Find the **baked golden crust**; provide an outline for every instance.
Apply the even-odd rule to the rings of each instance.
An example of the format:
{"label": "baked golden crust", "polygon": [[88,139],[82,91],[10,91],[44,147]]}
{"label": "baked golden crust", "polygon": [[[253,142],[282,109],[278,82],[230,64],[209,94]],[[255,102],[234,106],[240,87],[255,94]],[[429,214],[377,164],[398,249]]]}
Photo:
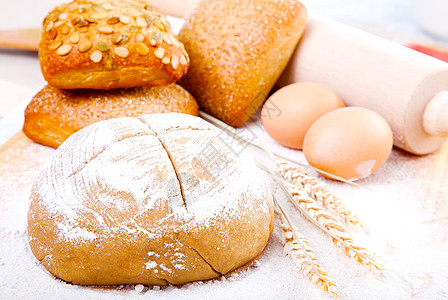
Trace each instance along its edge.
{"label": "baked golden crust", "polygon": [[186,76],[181,79],[180,84],[190,91],[202,109],[229,124],[237,127],[242,126],[261,105],[283,70],[291,56],[296,45],[304,31],[307,15],[305,7],[297,0],[206,0],[201,2],[182,28],[178,37],[185,47],[191,59],[189,70]]}
{"label": "baked golden crust", "polygon": [[73,133],[95,122],[118,117],[130,116],[135,117],[145,114],[175,112],[189,114],[197,116],[199,112],[197,103],[187,91],[178,85],[172,84],[167,86],[155,87],[142,87],[104,91],[98,90],[63,90],[47,85],[35,95],[25,110],[25,117],[23,132],[32,140],[44,145],[56,148]]}
{"label": "baked golden crust", "polygon": [[189,58],[183,46],[174,34],[165,16],[146,2],[138,0],[76,0],[57,7],[44,19],[42,39],[39,48],[39,57],[43,76],[50,85],[63,89],[109,89],[142,86],[154,86],[170,84],[176,81],[185,74],[188,68]]}

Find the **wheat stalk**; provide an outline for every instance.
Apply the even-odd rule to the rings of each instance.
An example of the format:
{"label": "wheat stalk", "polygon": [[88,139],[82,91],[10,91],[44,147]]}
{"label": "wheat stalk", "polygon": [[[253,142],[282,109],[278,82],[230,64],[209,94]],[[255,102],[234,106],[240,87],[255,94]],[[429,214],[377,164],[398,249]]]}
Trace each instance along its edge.
{"label": "wheat stalk", "polygon": [[313,177],[309,176],[304,170],[294,166],[281,159],[275,159],[278,171],[282,178],[294,185],[302,187],[313,198],[321,202],[324,207],[328,207],[335,213],[347,224],[364,229],[365,227],[358,217],[342,203],[340,199],[333,194],[327,189],[327,185]]}
{"label": "wheat stalk", "polygon": [[304,189],[288,184],[287,190],[292,197],[293,202],[297,204],[304,212],[324,228],[326,233],[330,234],[330,235],[337,246],[341,247],[347,255],[354,258],[359,262],[369,268],[372,272],[376,273],[382,269],[369,252],[365,248],[358,245],[353,239],[348,232],[332,215],[327,212],[312,198],[308,194]]}
{"label": "wheat stalk", "polygon": [[274,199],[281,212],[276,211],[279,215],[281,219],[281,224],[284,247],[284,251],[292,260],[303,274],[312,282],[322,289],[335,297],[337,297],[336,283],[328,276],[327,272],[323,270],[319,263],[316,255],[312,251],[307,240],[304,239],[303,236],[292,223],[289,217],[274,197]]}
{"label": "wheat stalk", "polygon": [[[289,192],[286,185],[291,186],[286,180],[279,180],[272,171],[262,164],[259,164],[261,168],[268,172],[285,193],[288,198],[300,213],[316,226],[329,235],[338,246],[342,248],[347,255],[356,259],[362,264],[369,267],[372,272],[377,272],[383,268],[375,261],[373,257],[365,248],[358,246],[350,236],[347,231],[333,216],[329,214],[317,203],[315,199],[311,198],[305,190],[296,187],[299,192],[294,194]],[[230,135],[237,139],[245,142],[265,152],[272,158],[278,158],[286,160],[297,165],[313,169],[337,180],[365,188],[367,188],[354,182],[334,175],[307,165],[302,164],[279,154],[272,152],[263,146],[248,140],[240,135],[231,127],[219,120],[201,111],[200,116],[210,122],[224,130]]]}
{"label": "wheat stalk", "polygon": [[357,245],[346,229],[331,215],[324,210],[316,200],[310,197],[304,189],[293,185],[284,180],[278,179],[273,172],[264,165],[260,163],[258,163],[260,167],[268,173],[280,187],[291,202],[301,214],[316,226],[331,237],[336,245],[341,248],[349,256],[355,259],[362,264],[368,267],[372,272],[376,273],[383,269],[376,261],[370,253],[364,247]]}

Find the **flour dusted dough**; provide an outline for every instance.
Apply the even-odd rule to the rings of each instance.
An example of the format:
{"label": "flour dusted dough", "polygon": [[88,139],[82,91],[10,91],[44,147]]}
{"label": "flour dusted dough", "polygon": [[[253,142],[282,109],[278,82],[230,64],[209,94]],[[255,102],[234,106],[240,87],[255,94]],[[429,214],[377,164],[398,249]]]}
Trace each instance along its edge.
{"label": "flour dusted dough", "polygon": [[199,118],[182,114],[156,114],[133,118],[117,118],[93,124],[72,135],[56,151],[37,179],[32,190],[28,221],[29,242],[33,254],[54,275],[69,282],[86,285],[144,284],[155,285],[178,284],[217,277],[249,262],[262,252],[273,229],[273,202],[267,185],[262,181],[259,170],[241,145],[224,133]]}

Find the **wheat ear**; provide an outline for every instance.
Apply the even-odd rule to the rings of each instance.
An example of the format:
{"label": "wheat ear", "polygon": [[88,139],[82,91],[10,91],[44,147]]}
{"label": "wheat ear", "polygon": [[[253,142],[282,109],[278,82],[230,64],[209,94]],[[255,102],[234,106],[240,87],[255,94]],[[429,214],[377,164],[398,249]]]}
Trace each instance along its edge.
{"label": "wheat ear", "polygon": [[319,287],[333,296],[337,298],[336,284],[322,268],[319,263],[316,255],[312,251],[307,240],[304,239],[303,236],[292,223],[289,217],[277,201],[276,203],[280,210],[280,212],[276,211],[281,218],[282,238],[283,236],[284,250],[285,254],[291,258],[298,268],[308,279]]}
{"label": "wheat ear", "polygon": [[349,256],[354,258],[359,262],[369,268],[372,272],[376,273],[383,269],[366,249],[356,244],[354,240],[350,236],[348,232],[333,216],[329,214],[317,203],[315,199],[311,198],[305,190],[292,185],[286,181],[280,179],[269,169],[261,163],[258,163],[259,167],[267,172],[283,191],[289,200],[296,208],[300,213],[316,226],[329,235],[337,246],[343,249],[344,252]]}
{"label": "wheat ear", "polygon": [[328,207],[342,219],[346,224],[365,229],[365,226],[356,215],[343,204],[340,199],[333,194],[327,189],[327,185],[313,177],[309,176],[304,170],[294,166],[281,159],[275,159],[278,171],[282,178],[294,185],[303,187],[307,193],[315,199],[320,201],[324,207]]}
{"label": "wheat ear", "polygon": [[287,187],[289,193],[296,207],[300,207],[302,211],[303,211],[315,221],[320,224],[333,239],[336,245],[342,248],[347,255],[354,258],[362,264],[368,267],[373,272],[377,272],[382,269],[369,252],[365,248],[358,245],[353,239],[345,228],[330,214],[325,211],[321,206],[316,203],[315,199],[311,198],[304,189],[288,184]]}

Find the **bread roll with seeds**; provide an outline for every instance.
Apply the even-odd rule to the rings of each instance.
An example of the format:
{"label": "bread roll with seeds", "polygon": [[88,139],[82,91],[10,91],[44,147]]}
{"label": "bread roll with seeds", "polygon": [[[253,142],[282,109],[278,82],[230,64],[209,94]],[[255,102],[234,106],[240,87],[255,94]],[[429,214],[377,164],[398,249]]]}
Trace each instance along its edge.
{"label": "bread roll with seeds", "polygon": [[116,89],[107,91],[99,90],[63,90],[47,85],[32,98],[25,111],[25,119],[23,127],[23,131],[29,138],[38,143],[56,148],[73,133],[95,122],[118,117],[137,117],[144,114],[177,112],[197,116],[199,112],[195,99],[184,89],[180,85],[171,84],[167,86],[151,87],[142,87],[123,89]]}
{"label": "bread roll with seeds", "polygon": [[27,230],[31,250],[35,256],[50,273],[62,279],[76,284],[91,285],[144,284],[153,285],[182,284],[187,282],[215,278],[244,265],[256,258],[264,248],[273,229],[273,200],[268,187],[254,161],[244,147],[222,131],[199,118],[183,114],[155,114],[136,118],[117,118],[93,124],[75,133],[60,146],[38,176],[32,188]]}
{"label": "bread roll with seeds", "polygon": [[57,7],[44,19],[42,39],[39,48],[39,56],[43,76],[50,85],[63,89],[109,89],[142,86],[155,86],[173,83],[186,73],[189,62],[188,56],[183,46],[175,36],[165,16],[146,2],[137,0],[77,0]]}
{"label": "bread roll with seeds", "polygon": [[192,14],[186,21],[178,36],[190,56],[191,61],[188,74],[179,81],[195,98],[202,109],[229,124],[237,127],[242,126],[261,105],[286,65],[304,30],[307,17],[306,8],[297,0],[203,0]]}

